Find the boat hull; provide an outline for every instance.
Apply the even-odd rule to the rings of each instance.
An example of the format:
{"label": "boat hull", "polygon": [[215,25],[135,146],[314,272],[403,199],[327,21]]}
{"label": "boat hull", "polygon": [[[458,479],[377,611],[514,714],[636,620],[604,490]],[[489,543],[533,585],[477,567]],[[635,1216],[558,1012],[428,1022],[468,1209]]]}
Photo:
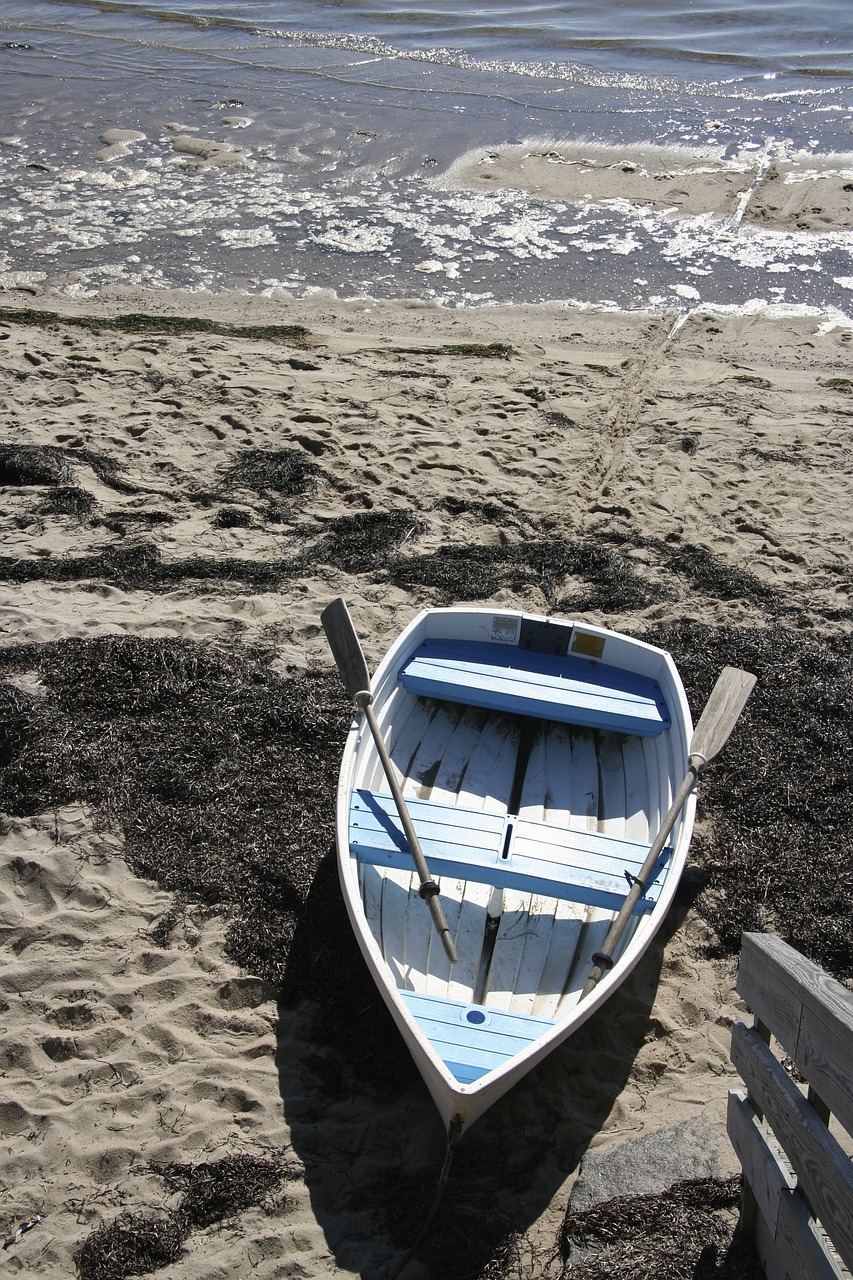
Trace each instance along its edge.
{"label": "boat hull", "polygon": [[685,864],[696,804],[689,798],[615,954],[615,963],[588,996],[581,996],[589,969],[687,770],[692,719],[676,665],[665,651],[602,628],[508,611],[453,608],[424,611],[406,628],[380,664],[371,683],[373,709],[441,899],[460,960],[451,967],[432,926],[364,714],[354,716],[344,750],[337,801],[338,864],[346,906],[363,955],[449,1131],[467,1127],[598,1009],[638,963],[666,915]]}

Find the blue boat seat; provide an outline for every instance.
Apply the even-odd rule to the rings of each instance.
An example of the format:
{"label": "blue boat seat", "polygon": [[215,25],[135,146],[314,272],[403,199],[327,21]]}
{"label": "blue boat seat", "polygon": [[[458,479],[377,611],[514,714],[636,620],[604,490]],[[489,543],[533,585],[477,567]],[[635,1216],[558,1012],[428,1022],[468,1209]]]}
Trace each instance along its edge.
{"label": "blue boat seat", "polygon": [[670,717],[659,686],[655,680],[575,655],[560,656],[523,650],[511,645],[465,640],[430,640],[421,645],[399,671],[400,682],[410,692],[439,699],[582,726],[655,737],[670,725]]}
{"label": "blue boat seat", "polygon": [[[463,809],[436,802],[412,799],[406,802],[432,876],[483,883],[618,911],[630,890],[629,876],[638,876],[649,849],[643,844],[590,831],[582,831],[500,814]],[[350,850],[361,862],[412,871],[413,863],[392,796],[359,789],[351,795],[349,832]],[[646,891],[637,904],[637,912],[649,910],[658,900],[662,886],[658,877],[673,851],[664,849]]]}
{"label": "blue boat seat", "polygon": [[401,990],[399,994],[438,1055],[460,1083],[468,1084],[500,1066],[520,1052],[555,1024],[549,1020],[513,1012],[492,1009],[443,997]]}

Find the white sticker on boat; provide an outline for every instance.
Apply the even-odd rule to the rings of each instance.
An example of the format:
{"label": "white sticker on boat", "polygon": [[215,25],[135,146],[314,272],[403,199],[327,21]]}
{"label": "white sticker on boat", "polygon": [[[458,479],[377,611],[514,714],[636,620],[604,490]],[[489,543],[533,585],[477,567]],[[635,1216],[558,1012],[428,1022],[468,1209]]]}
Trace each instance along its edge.
{"label": "white sticker on boat", "polygon": [[507,643],[517,643],[520,621],[518,617],[493,615],[491,631],[491,640]]}

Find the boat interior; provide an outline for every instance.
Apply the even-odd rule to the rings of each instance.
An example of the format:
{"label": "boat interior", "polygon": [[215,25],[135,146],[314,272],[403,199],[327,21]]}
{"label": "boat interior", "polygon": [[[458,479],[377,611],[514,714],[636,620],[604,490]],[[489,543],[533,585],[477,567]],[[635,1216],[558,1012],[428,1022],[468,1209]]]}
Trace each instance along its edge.
{"label": "boat interior", "polygon": [[[366,747],[357,782],[362,794],[380,815],[373,821],[388,830],[386,860],[372,853],[359,858],[359,882],[366,919],[401,994],[416,1002],[434,998],[482,1008],[484,1017],[504,1011],[544,1026],[568,1019],[578,1002],[593,960],[670,804],[677,765],[670,731],[651,736],[585,727],[420,696],[398,689],[383,720],[383,731],[429,863],[440,884],[441,901],[460,958],[451,966],[437,937],[395,823],[390,798],[379,813],[377,798],[389,791],[377,756]],[[666,873],[665,863],[622,937],[617,959],[653,906]],[[469,860],[453,851],[473,838],[484,865],[472,875]],[[352,814],[351,850],[357,849],[359,816]],[[430,822],[445,823],[433,841]]]}

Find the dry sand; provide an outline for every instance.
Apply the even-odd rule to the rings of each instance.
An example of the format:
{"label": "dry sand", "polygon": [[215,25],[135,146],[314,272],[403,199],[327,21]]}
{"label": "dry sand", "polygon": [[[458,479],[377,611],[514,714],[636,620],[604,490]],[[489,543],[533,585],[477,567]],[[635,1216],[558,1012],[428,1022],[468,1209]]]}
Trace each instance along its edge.
{"label": "dry sand", "polygon": [[[296,530],[359,511],[405,509],[424,522],[411,544],[421,551],[500,537],[474,504],[507,503],[542,532],[636,537],[636,568],[660,592],[641,607],[591,618],[619,628],[690,617],[716,625],[762,626],[767,612],[746,598],[719,599],[671,573],[663,549],[688,541],[734,569],[750,571],[792,617],[817,608],[824,629],[849,601],[853,326],[805,318],[620,315],[553,310],[446,312],[430,307],[116,295],[99,301],[98,314],[191,314],[239,324],[305,324],[307,343],[209,333],[96,331],[19,312],[0,314],[0,442],[91,450],[116,460],[134,492],[110,489],[84,459],[73,465],[67,481],[90,493],[107,524],[36,512],[46,489],[18,484],[2,488],[3,556],[26,561],[80,557],[145,536],[167,565],[195,555],[221,563],[222,578],[152,591],[129,589],[102,579],[0,583],[2,646],[112,633],[274,646],[282,672],[330,666],[317,615],[335,593],[348,597],[371,663],[435,591],[327,566],[259,592],[226,572],[229,560],[273,562],[293,553]],[[120,840],[77,802],[41,815],[2,818],[0,917],[6,950],[2,976],[0,1141],[3,1232],[35,1212],[45,1219],[3,1255],[7,1273],[50,1278],[74,1274],[73,1252],[94,1229],[125,1210],[149,1214],[176,1202],[151,1163],[284,1153],[289,1175],[280,1192],[230,1222],[191,1232],[182,1259],[159,1272],[163,1277],[397,1275],[406,1258],[379,1211],[384,1191],[413,1175],[435,1176],[444,1143],[425,1088],[410,1078],[384,1095],[318,1086],[308,1009],[276,1007],[275,993],[224,953],[225,920],[214,911],[192,908],[170,949],[154,945],[149,931],[169,906],[170,896],[127,870]],[[582,1155],[682,1121],[701,1120],[720,1173],[736,1169],[724,1135],[730,1025],[738,1010],[734,962],[707,959],[708,932],[687,898],[650,954],[609,1007],[471,1130],[472,1167],[506,1189],[533,1246],[550,1248]],[[216,493],[221,472],[245,449],[300,449],[321,468],[320,485],[288,522],[269,523],[257,493],[235,491],[207,506],[187,500],[193,491]],[[497,592],[495,602],[546,612],[554,600],[546,584]],[[92,305],[6,295],[4,306],[89,316]],[[223,505],[244,513],[244,526],[216,527],[213,517]],[[475,352],[471,344],[510,344],[506,358]]]}

